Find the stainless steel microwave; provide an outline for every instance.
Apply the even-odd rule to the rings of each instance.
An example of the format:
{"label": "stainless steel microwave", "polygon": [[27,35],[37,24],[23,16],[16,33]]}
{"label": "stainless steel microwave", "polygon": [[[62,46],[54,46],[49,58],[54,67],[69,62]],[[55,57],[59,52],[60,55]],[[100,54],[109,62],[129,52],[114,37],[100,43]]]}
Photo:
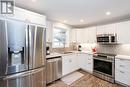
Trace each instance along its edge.
{"label": "stainless steel microwave", "polygon": [[97,35],[97,43],[102,44],[117,44],[117,34],[101,34]]}

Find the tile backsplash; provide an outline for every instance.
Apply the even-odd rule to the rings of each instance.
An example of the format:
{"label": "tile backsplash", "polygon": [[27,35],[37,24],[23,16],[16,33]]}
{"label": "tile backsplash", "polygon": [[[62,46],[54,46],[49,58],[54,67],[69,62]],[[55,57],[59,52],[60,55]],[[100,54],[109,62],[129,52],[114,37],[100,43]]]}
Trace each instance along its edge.
{"label": "tile backsplash", "polygon": [[[130,44],[125,44],[111,45],[105,45],[93,44],[95,45],[91,44],[79,44],[81,45],[82,45],[84,51],[91,51],[92,46],[95,46],[97,51],[97,53],[107,53],[111,54],[124,55],[129,55],[130,57]],[[50,49],[50,52],[63,52],[68,51],[77,50],[77,46],[78,44],[74,43],[70,43],[70,47],[64,48],[52,48],[52,43],[50,42],[51,43],[46,43],[48,47],[49,45]]]}
{"label": "tile backsplash", "polygon": [[47,42],[46,45],[47,46],[51,47],[50,48],[50,52],[53,53],[51,52],[56,52],[61,53],[69,51],[77,50],[77,46],[76,48],[77,44],[75,43],[71,43],[70,42],[69,47],[64,47],[66,48],[62,47],[64,48],[53,48],[52,46],[52,42]]}
{"label": "tile backsplash", "polygon": [[121,44],[117,45],[96,45],[97,52],[100,53],[108,53],[112,54],[125,55],[129,55],[130,57],[130,44]]}

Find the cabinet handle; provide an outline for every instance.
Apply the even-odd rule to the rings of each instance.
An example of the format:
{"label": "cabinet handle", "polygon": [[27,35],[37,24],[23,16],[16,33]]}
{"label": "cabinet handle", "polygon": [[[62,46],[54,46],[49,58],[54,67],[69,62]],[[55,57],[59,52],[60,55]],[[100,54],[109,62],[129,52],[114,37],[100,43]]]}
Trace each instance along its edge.
{"label": "cabinet handle", "polygon": [[124,65],[120,65],[120,67],[126,67]]}
{"label": "cabinet handle", "polygon": [[126,72],[120,71],[120,73],[124,73]]}
{"label": "cabinet handle", "polygon": [[123,59],[118,59],[121,61],[126,61]]}
{"label": "cabinet handle", "polygon": [[69,60],[69,62],[72,62],[72,60]]}

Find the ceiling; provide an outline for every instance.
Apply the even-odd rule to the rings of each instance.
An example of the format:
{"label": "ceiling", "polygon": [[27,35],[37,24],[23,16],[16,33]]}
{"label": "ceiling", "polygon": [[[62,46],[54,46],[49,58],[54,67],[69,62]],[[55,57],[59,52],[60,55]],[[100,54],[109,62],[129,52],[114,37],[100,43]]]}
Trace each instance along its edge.
{"label": "ceiling", "polygon": [[[109,21],[113,21],[121,19],[129,18],[130,16],[130,0],[15,0],[16,4],[16,6],[26,9],[31,10],[38,13],[45,14],[49,20],[57,21],[60,22],[64,23],[64,20],[68,21],[65,23],[71,25],[75,27],[79,27],[91,25],[95,24],[102,23]],[[106,15],[106,12],[109,12],[107,11],[111,12],[111,15]],[[83,21],[85,22],[80,22],[81,19],[85,20]]]}

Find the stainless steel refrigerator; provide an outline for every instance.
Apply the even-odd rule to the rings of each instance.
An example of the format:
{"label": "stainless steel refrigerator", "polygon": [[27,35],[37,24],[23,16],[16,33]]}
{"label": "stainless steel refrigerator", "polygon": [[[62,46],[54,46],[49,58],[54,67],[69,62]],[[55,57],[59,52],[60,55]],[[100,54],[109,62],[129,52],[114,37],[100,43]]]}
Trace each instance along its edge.
{"label": "stainless steel refrigerator", "polygon": [[46,75],[45,56],[46,52],[45,39],[45,28],[40,26],[37,26],[14,20],[0,20],[0,87],[46,87]]}

